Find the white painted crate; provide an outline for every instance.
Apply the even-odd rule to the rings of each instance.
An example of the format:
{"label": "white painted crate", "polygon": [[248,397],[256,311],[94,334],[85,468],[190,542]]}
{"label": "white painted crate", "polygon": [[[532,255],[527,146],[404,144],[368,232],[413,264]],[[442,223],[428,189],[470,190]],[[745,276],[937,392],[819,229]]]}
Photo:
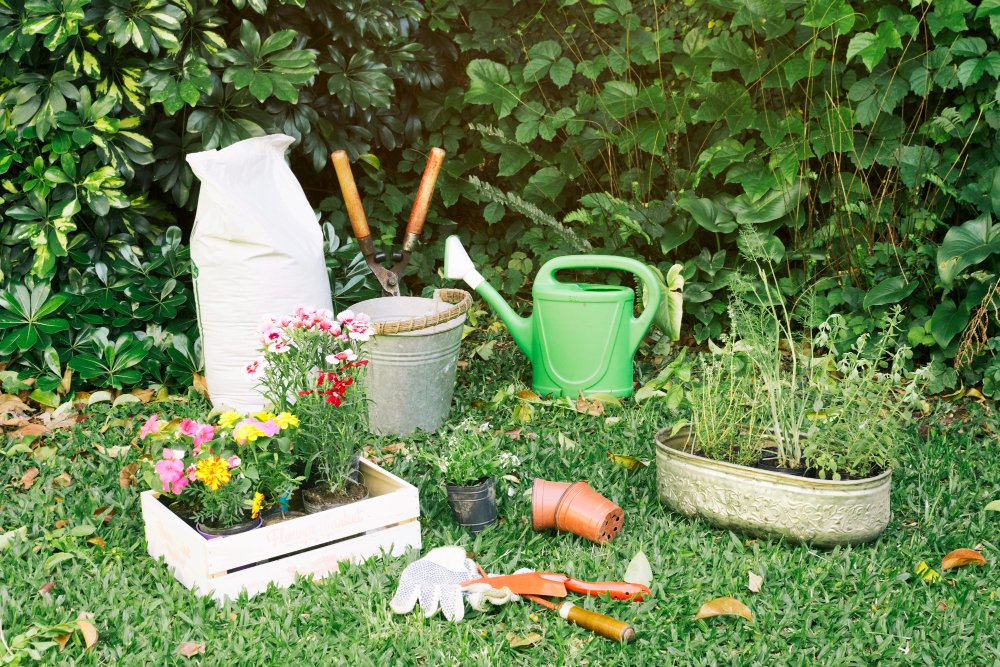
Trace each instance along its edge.
{"label": "white painted crate", "polygon": [[157,492],[147,491],[140,495],[149,555],[155,558],[163,557],[177,579],[190,589],[220,601],[237,596],[244,589],[251,596],[265,590],[270,582],[282,588],[290,586],[298,575],[310,576],[315,580],[337,570],[339,561],[350,560],[357,562],[386,551],[398,557],[410,546],[421,547],[418,489],[367,460],[361,460],[361,472],[371,495],[367,499],[318,513],[296,518],[240,534],[208,541],[159,501]]}

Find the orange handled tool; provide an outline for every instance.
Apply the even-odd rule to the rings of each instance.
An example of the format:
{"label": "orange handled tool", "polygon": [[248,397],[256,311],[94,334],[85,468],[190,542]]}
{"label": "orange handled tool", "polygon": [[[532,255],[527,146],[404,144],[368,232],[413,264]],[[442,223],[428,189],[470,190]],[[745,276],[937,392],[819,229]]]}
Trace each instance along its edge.
{"label": "orange handled tool", "polygon": [[479,578],[463,582],[462,586],[473,584],[486,583],[495,588],[507,587],[514,593],[565,597],[569,591],[595,596],[607,594],[613,599],[620,600],[641,601],[652,592],[649,588],[641,584],[616,581],[594,582],[582,581],[561,573],[543,572],[529,572],[520,574]]}
{"label": "orange handled tool", "polygon": [[339,181],[353,232],[365,260],[383,288],[383,294],[387,296],[400,296],[399,283],[409,261],[411,254],[417,243],[425,221],[434,189],[446,152],[436,147],[431,149],[428,161],[421,180],[411,214],[407,224],[401,253],[392,253],[394,264],[391,268],[384,267],[385,253],[376,253],[362,203],[351,169],[349,159],[345,151],[337,150],[330,155]]}
{"label": "orange handled tool", "polygon": [[635,638],[636,634],[634,628],[630,625],[614,618],[581,608],[568,601],[557,604],[534,595],[524,594],[525,597],[531,600],[557,612],[561,618],[606,638],[623,643],[631,643]]}

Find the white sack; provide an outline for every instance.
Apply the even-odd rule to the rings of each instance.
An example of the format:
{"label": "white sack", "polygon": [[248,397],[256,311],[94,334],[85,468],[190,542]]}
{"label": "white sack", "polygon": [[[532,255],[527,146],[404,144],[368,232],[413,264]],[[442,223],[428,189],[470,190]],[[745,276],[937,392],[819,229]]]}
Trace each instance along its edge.
{"label": "white sack", "polygon": [[283,157],[294,138],[278,134],[244,140],[223,149],[190,154],[186,158],[201,186],[191,244],[196,302],[204,353],[207,385],[213,403],[245,411],[259,409],[265,401],[244,369],[258,354],[258,330],[264,316],[290,313],[298,304],[331,309],[331,295],[325,266],[322,233],[307,198]]}

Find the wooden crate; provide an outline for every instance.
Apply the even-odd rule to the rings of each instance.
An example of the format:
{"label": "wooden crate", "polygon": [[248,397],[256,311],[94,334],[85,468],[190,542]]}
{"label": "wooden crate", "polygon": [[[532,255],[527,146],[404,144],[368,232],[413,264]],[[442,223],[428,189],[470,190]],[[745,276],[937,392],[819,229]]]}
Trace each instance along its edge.
{"label": "wooden crate", "polygon": [[264,591],[270,583],[287,588],[300,575],[310,576],[315,580],[337,570],[338,562],[345,560],[360,561],[386,551],[398,557],[408,548],[421,546],[418,491],[414,486],[363,459],[360,469],[371,496],[362,501],[219,539],[207,540],[159,501],[157,492],[147,491],[140,496],[149,554],[155,558],[163,557],[177,579],[190,589],[219,601],[236,596],[245,589],[249,595]]}

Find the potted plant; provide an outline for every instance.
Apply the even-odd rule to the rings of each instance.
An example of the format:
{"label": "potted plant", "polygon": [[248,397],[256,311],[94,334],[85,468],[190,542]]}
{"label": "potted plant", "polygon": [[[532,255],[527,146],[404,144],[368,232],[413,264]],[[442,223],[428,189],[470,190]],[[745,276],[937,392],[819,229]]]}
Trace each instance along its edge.
{"label": "potted plant", "polygon": [[279,409],[294,409],[300,421],[294,448],[306,482],[302,492],[304,506],[307,513],[322,511],[367,498],[368,491],[360,477],[358,465],[361,440],[366,431],[367,407],[359,381],[368,361],[361,358],[361,346],[375,334],[368,316],[347,310],[334,317],[330,311],[299,307],[289,316],[269,319],[262,328],[260,341],[262,356],[248,366],[247,372],[257,377],[267,399]]}
{"label": "potted plant", "polygon": [[688,392],[691,420],[661,431],[656,438],[659,495],[670,507],[687,515],[704,517],[716,525],[827,545],[866,542],[879,535],[890,519],[889,499],[893,454],[906,442],[909,413],[919,401],[918,382],[906,379],[903,371],[910,349],[897,343],[902,316],[898,308],[886,315],[877,334],[860,336],[849,349],[838,350],[838,342],[846,338],[846,320],[834,314],[810,330],[809,313],[791,312],[774,286],[773,274],[762,267],[755,281],[737,277],[729,309],[732,332],[697,364],[696,381]]}
{"label": "potted plant", "polygon": [[498,520],[496,492],[496,479],[505,469],[519,464],[518,457],[502,450],[501,436],[492,432],[489,423],[477,424],[471,420],[467,419],[454,426],[446,439],[436,448],[418,450],[417,456],[439,470],[444,476],[448,501],[456,521],[474,534]]}
{"label": "potted plant", "polygon": [[237,413],[224,413],[215,425],[188,419],[162,421],[154,414],[140,429],[140,438],[163,448],[158,459],[152,461],[145,476],[150,487],[167,497],[195,522],[195,528],[207,539],[242,533],[260,526],[262,522],[260,513],[296,486],[299,480],[291,472],[291,444],[287,433],[297,427],[298,421],[291,413],[263,413],[246,417]]}

